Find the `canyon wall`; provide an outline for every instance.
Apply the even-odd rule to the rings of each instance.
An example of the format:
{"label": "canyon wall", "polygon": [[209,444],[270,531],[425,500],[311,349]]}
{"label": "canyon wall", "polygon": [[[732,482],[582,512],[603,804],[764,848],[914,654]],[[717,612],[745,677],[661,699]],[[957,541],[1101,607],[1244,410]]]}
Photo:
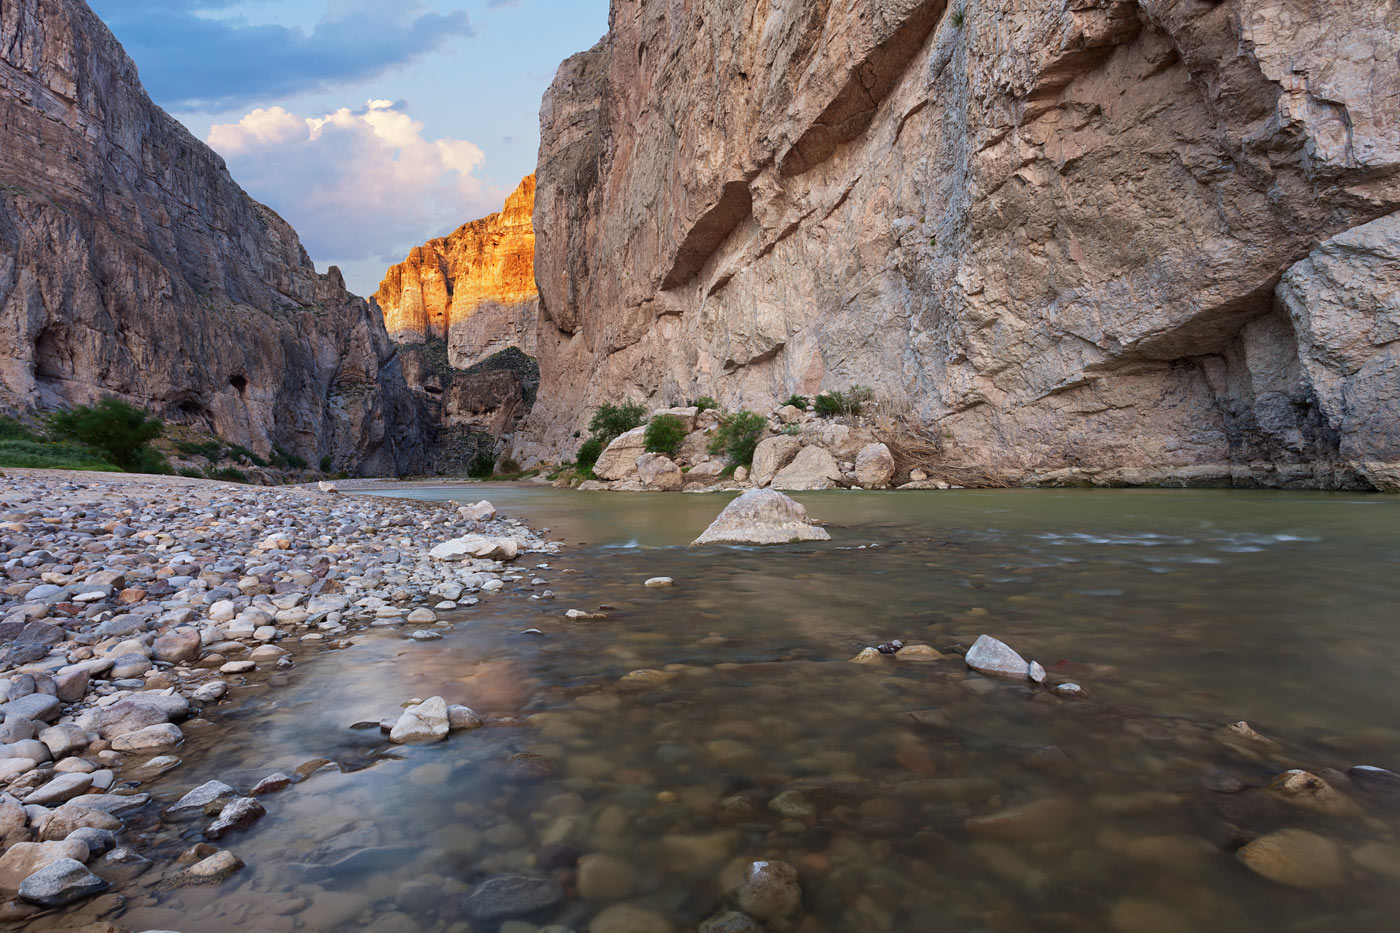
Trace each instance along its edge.
{"label": "canyon wall", "polygon": [[110,32],[81,0],[4,0],[0,16],[0,407],[16,412],[62,407],[112,394],[266,454],[274,442],[314,463],[329,455],[335,468],[381,475],[414,470],[423,462],[425,435],[417,401],[404,382],[397,353],[376,310],[347,291],[338,270],[318,275],[290,225],[247,196],[231,178],[222,159],[148,99],[135,67]]}
{"label": "canyon wall", "polygon": [[465,369],[513,345],[533,357],[537,326],[538,299],[534,269],[535,237],[532,222],[537,179],[528,175],[506,201],[503,211],[465,224],[447,236],[414,248],[404,262],[390,268],[372,298],[382,310],[387,331],[394,340],[407,345],[433,339],[446,341],[452,366]]}
{"label": "canyon wall", "polygon": [[534,404],[540,373],[535,360],[539,304],[534,272],[535,237],[532,222],[536,176],[530,175],[508,196],[502,211],[463,225],[450,234],[413,248],[404,261],[388,269],[373,297],[391,338],[399,344],[406,379],[436,432],[426,463],[431,472],[464,473],[481,453],[495,454]]}
{"label": "canyon wall", "polygon": [[543,101],[535,217],[542,390],[514,451],[519,457],[567,458],[593,405],[628,398],[660,406],[710,393],[727,406],[767,410],[789,394],[871,384],[885,409],[920,425],[949,465],[983,468],[1011,482],[1206,483],[1400,489],[1400,299],[1396,271],[1400,200],[1400,3],[1371,0],[893,0],[837,5],[827,0],[612,0],[610,32],[598,46],[565,62]]}

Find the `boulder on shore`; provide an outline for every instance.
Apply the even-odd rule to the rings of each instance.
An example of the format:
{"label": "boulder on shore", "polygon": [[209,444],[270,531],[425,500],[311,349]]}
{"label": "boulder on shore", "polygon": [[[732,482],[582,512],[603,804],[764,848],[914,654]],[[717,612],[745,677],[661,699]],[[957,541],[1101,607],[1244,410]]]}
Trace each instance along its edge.
{"label": "boulder on shore", "polygon": [[790,463],[776,474],[769,484],[771,489],[800,490],[822,490],[835,488],[844,477],[832,453],[824,448],[814,445],[803,448]]}
{"label": "boulder on shore", "polygon": [[519,554],[519,542],[513,538],[478,535],[468,535],[441,543],[430,551],[430,557],[439,560],[446,560],[470,558],[505,560],[513,560]]}
{"label": "boulder on shore", "polygon": [[631,430],[617,437],[607,446],[594,465],[594,473],[600,479],[610,481],[623,480],[637,473],[637,459],[646,453],[645,425]]}
{"label": "boulder on shore", "polygon": [[636,460],[638,479],[644,487],[666,491],[677,491],[685,484],[686,475],[676,463],[664,455],[655,453],[645,453]]}
{"label": "boulder on shore", "polygon": [[711,544],[756,544],[760,545],[783,544],[801,541],[830,541],[830,535],[826,530],[813,524],[805,508],[799,503],[778,491],[770,489],[752,489],[732,501],[700,536],[692,542],[692,546]]}

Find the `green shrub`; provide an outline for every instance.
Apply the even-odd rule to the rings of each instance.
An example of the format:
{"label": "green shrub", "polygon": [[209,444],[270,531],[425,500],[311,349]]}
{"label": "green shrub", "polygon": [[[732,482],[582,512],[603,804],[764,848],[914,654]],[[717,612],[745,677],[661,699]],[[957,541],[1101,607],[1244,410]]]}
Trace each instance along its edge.
{"label": "green shrub", "polygon": [[701,412],[708,410],[718,410],[720,407],[717,401],[712,396],[706,395],[694,400],[691,404]]}
{"label": "green shrub", "polygon": [[963,7],[959,6],[953,12],[951,16],[951,22],[955,28],[960,28],[963,26],[965,19],[965,13]]}
{"label": "green shrub", "polygon": [[784,401],[780,407],[791,406],[804,410],[806,410],[809,404],[809,399],[803,395],[794,394]]}
{"label": "green shrub", "polygon": [[137,454],[132,464],[127,468],[128,472],[167,475],[173,472],[171,465],[165,455],[154,448],[148,446],[141,449]]}
{"label": "green shrub", "polygon": [[800,436],[802,433],[802,429],[801,425],[795,423],[784,425],[781,433],[788,436]]}
{"label": "green shrub", "polygon": [[287,450],[278,444],[274,444],[272,450],[272,461],[273,465],[283,469],[306,470],[309,465],[307,460],[303,457]]}
{"label": "green shrub", "polygon": [[245,484],[249,483],[249,476],[244,472],[234,467],[227,467],[218,469],[211,466],[205,468],[205,475],[211,479]]}
{"label": "green shrub", "polygon": [[39,442],[43,439],[33,428],[15,418],[8,416],[0,416],[0,440],[22,440]]}
{"label": "green shrub", "polygon": [[164,425],[160,419],[124,401],[109,396],[90,406],[79,405],[68,411],[56,412],[49,416],[50,429],[56,436],[76,441],[100,451],[109,461],[124,469],[130,470],[135,468],[149,442],[162,434]]}
{"label": "green shrub", "polygon": [[751,464],[755,449],[767,427],[767,419],[756,413],[745,409],[725,417],[716,431],[709,448],[712,454],[724,453],[732,466],[747,466]]}
{"label": "green shrub", "polygon": [[685,420],[675,415],[664,414],[652,418],[648,424],[644,435],[645,449],[649,452],[664,454],[669,457],[674,457],[688,433],[688,427]]}
{"label": "green shrub", "polygon": [[824,416],[845,415],[858,415],[862,413],[863,407],[873,399],[875,393],[868,387],[854,384],[846,392],[834,391],[818,395],[813,402],[817,413]]}
{"label": "green shrub", "polygon": [[35,468],[119,472],[120,468],[102,458],[100,454],[82,445],[67,443],[49,443],[32,440],[10,438],[0,440],[0,467]]}
{"label": "green shrub", "polygon": [[484,450],[477,453],[470,462],[468,466],[468,475],[473,478],[484,479],[491,477],[495,471],[495,458],[489,450]]}
{"label": "green shrub", "polygon": [[192,467],[183,467],[176,471],[177,475],[189,478],[204,478],[205,475],[203,471]]}
{"label": "green shrub", "polygon": [[595,479],[593,468],[606,446],[599,438],[589,438],[580,447],[576,456],[576,464],[579,475],[586,479]]}
{"label": "green shrub", "polygon": [[242,445],[232,445],[227,451],[227,456],[235,460],[245,460],[256,466],[265,468],[269,465],[267,460],[261,457]]}
{"label": "green shrub", "polygon": [[523,472],[519,462],[509,456],[501,460],[495,471],[498,475],[507,476],[516,476]]}
{"label": "green shrub", "polygon": [[323,455],[319,462],[319,468],[321,473],[331,473],[333,466],[333,458],[329,455]]}
{"label": "green shrub", "polygon": [[645,408],[639,403],[625,403],[621,405],[605,404],[596,409],[589,424],[590,435],[602,441],[605,446],[618,436],[642,425],[646,416]]}
{"label": "green shrub", "polygon": [[183,441],[176,442],[175,446],[178,452],[185,456],[200,456],[214,463],[222,458],[224,449],[222,443],[216,440],[203,442]]}

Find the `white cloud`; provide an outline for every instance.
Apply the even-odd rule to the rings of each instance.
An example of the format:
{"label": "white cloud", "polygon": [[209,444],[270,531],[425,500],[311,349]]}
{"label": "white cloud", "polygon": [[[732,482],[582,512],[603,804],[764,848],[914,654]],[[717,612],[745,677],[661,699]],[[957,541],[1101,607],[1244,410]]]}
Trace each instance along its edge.
{"label": "white cloud", "polygon": [[401,260],[410,247],[499,208],[505,193],[492,190],[475,175],[485,159],[480,147],[467,140],[424,138],[424,126],[392,101],[371,100],[360,110],[341,109],[320,116],[302,117],[279,107],[253,109],[236,123],[215,124],[207,140],[226,160],[233,175],[252,196],[268,204],[294,226],[320,269],[332,263],[344,266],[351,289],[365,295],[377,288],[377,277],[390,264]]}

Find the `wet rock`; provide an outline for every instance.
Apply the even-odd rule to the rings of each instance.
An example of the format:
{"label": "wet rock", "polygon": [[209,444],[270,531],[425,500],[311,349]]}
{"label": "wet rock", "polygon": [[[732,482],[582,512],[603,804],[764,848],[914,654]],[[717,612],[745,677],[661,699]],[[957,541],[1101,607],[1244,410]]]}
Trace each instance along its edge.
{"label": "wet rock", "polygon": [[1085,699],[1088,695],[1087,691],[1081,686],[1075,683],[1066,683],[1055,686],[1052,692],[1057,695],[1069,699]]}
{"label": "wet rock", "polygon": [[163,889],[177,888],[187,886],[218,884],[240,871],[244,866],[244,862],[235,854],[226,850],[220,850],[172,877],[162,884]]}
{"label": "wet rock", "polygon": [[216,780],[211,780],[191,790],[184,795],[173,805],[166,810],[166,816],[201,813],[212,804],[222,799],[237,797],[237,791],[227,784]]}
{"label": "wet rock", "polygon": [[570,868],[577,864],[581,856],[577,848],[568,844],[560,843],[558,844],[544,845],[536,850],[535,857],[537,866],[546,871],[551,871],[561,868]]}
{"label": "wet rock", "polygon": [[1269,786],[1270,792],[1292,804],[1315,812],[1336,815],[1354,815],[1360,813],[1360,807],[1353,801],[1338,791],[1319,776],[1300,769],[1294,769],[1281,774]]}
{"label": "wet rock", "polygon": [[1286,829],[1255,839],[1237,851],[1238,859],[1259,875],[1285,885],[1304,888],[1315,888],[1339,885],[1344,881],[1343,865],[1339,847],[1330,839],[1302,829]]}
{"label": "wet rock", "polygon": [[1347,774],[1354,785],[1369,792],[1391,796],[1400,796],[1400,773],[1369,765],[1357,765],[1348,769]]}
{"label": "wet rock", "polygon": [[800,819],[814,816],[818,810],[800,791],[790,790],[779,793],[768,802],[768,809],[782,817]]}
{"label": "wet rock", "polygon": [[115,848],[117,844],[117,837],[113,830],[91,827],[81,827],[69,834],[66,838],[86,844],[91,857],[97,857]]}
{"label": "wet rock", "polygon": [[466,731],[481,727],[483,722],[479,715],[473,710],[463,705],[449,705],[447,709],[448,722],[450,731]]}
{"label": "wet rock", "polygon": [[433,610],[425,608],[418,608],[409,613],[407,617],[407,622],[411,624],[422,624],[433,623],[437,621],[437,615]]}
{"label": "wet rock", "polygon": [[293,783],[292,779],[286,774],[280,772],[276,772],[259,781],[249,792],[249,796],[258,797],[284,789]]}
{"label": "wet rock", "polygon": [[579,858],[577,865],[576,885],[580,897],[589,900],[616,901],[630,896],[636,888],[637,880],[636,871],[628,862],[608,854],[591,854]]}
{"label": "wet rock", "polygon": [[518,875],[499,875],[483,881],[461,899],[461,909],[466,916],[473,920],[485,923],[529,916],[555,906],[563,901],[565,893],[559,884],[550,879]]}
{"label": "wet rock", "polygon": [[62,907],[98,893],[109,887],[109,883],[93,874],[83,863],[72,859],[61,859],[28,876],[19,886],[18,893],[23,900],[46,907]]}
{"label": "wet rock", "polygon": [[1400,880],[1400,845],[1377,842],[1372,842],[1360,846],[1351,852],[1352,861],[1369,871],[1394,880]]}
{"label": "wet rock", "polygon": [[529,753],[518,753],[510,757],[509,764],[512,775],[516,777],[531,780],[543,779],[553,777],[557,772],[557,767],[553,759],[544,755]]}
{"label": "wet rock", "polygon": [[164,723],[147,727],[120,735],[112,740],[112,750],[130,752],[152,752],[177,746],[183,739],[183,735],[179,727],[170,723]]}
{"label": "wet rock", "polygon": [[205,831],[205,836],[213,841],[219,839],[230,832],[245,829],[267,813],[264,806],[256,800],[250,797],[236,798],[224,806],[216,819]]}
{"label": "wet rock", "polygon": [[674,927],[664,916],[652,910],[629,904],[616,904],[603,910],[590,921],[588,928],[589,933],[674,933]]}
{"label": "wet rock", "polygon": [[711,544],[782,544],[800,541],[830,541],[829,533],[812,523],[804,507],[776,490],[752,489],[738,497],[725,508],[711,525],[693,542],[692,546]]}
{"label": "wet rock", "polygon": [[450,727],[447,704],[442,697],[432,697],[424,702],[407,707],[390,732],[390,741],[396,744],[424,744],[439,741],[447,737]]}
{"label": "wet rock", "polygon": [[856,655],[848,660],[853,663],[868,664],[883,662],[884,655],[876,647],[865,647]]}
{"label": "wet rock", "polygon": [[736,911],[730,911],[704,921],[700,926],[699,933],[763,933],[763,926],[746,914]]}
{"label": "wet rock", "polygon": [[675,581],[670,577],[655,577],[647,579],[644,583],[644,586],[650,588],[664,588],[673,586]]}
{"label": "wet rock", "polygon": [[929,645],[923,644],[915,644],[902,647],[895,654],[896,660],[912,662],[929,662],[943,660],[946,656]]}
{"label": "wet rock", "polygon": [[964,828],[973,835],[1011,841],[1030,841],[1050,839],[1064,832],[1074,820],[1075,808],[1069,800],[1062,798],[1050,798],[1007,808],[989,815],[970,818],[964,822]]}
{"label": "wet rock", "polygon": [[980,673],[1009,679],[1024,680],[1029,679],[1029,665],[1020,655],[1004,643],[991,636],[983,634],[976,641],[965,657],[965,661],[968,667]]}
{"label": "wet rock", "polygon": [[736,904],[742,912],[760,921],[767,922],[787,917],[797,912],[801,905],[801,890],[796,869],[786,862],[771,860],[753,862],[747,867],[743,879],[735,893]]}
{"label": "wet rock", "polygon": [[16,893],[24,879],[47,866],[63,860],[74,860],[82,864],[88,860],[89,853],[85,844],[78,840],[66,840],[36,843],[22,842],[10,846],[0,857],[0,891]]}

